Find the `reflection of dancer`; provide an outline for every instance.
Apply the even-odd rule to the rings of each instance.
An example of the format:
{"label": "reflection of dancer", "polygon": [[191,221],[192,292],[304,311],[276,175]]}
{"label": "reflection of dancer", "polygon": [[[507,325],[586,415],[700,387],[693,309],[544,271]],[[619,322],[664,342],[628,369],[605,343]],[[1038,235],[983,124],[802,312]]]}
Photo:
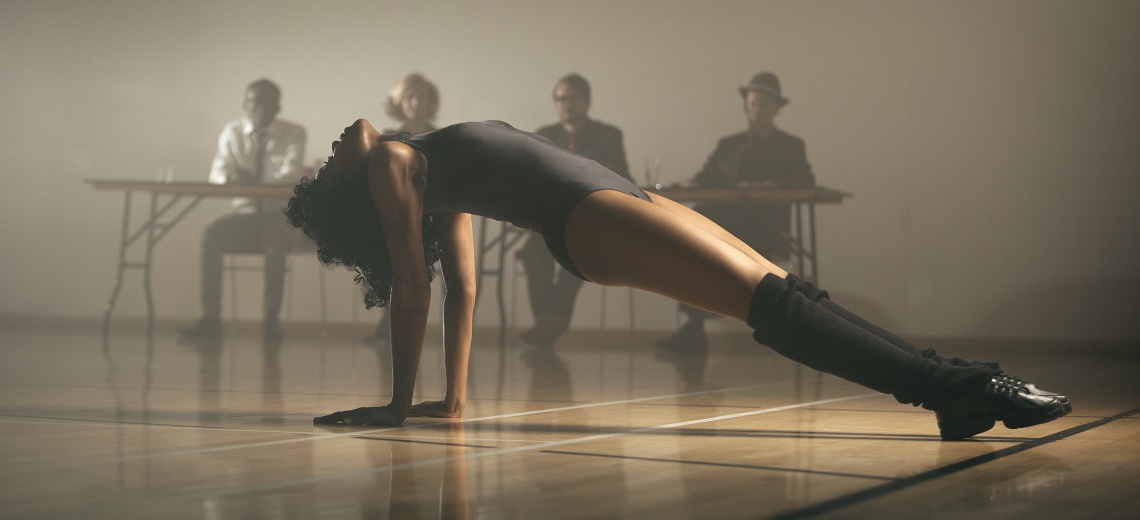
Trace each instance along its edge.
{"label": "reflection of dancer", "polygon": [[[399,80],[389,92],[385,107],[387,115],[402,124],[395,129],[384,129],[385,133],[397,134],[405,132],[417,134],[437,130],[432,124],[438,111],[440,103],[440,95],[436,86],[419,73],[410,73]],[[373,332],[364,337],[366,343],[380,343],[389,341],[391,333],[389,314],[385,311],[381,316]]]}
{"label": "reflection of dancer", "polygon": [[[372,442],[367,449],[372,459],[371,463],[374,468],[391,467],[390,479],[385,479],[382,472],[374,473],[379,484],[376,493],[362,494],[366,501],[361,508],[361,518],[378,518],[407,519],[432,518],[463,520],[470,517],[470,501],[467,481],[466,444],[463,423],[450,423],[442,436],[435,441],[422,441],[425,446],[416,447],[417,440],[400,439],[393,442]],[[436,463],[442,461],[442,467],[436,464],[424,464],[420,449],[438,449],[443,444],[443,453],[433,458]]]}
{"label": "reflection of dancer", "polygon": [[[921,350],[870,324],[831,302],[824,291],[787,273],[699,214],[666,198],[646,193],[605,167],[564,150],[549,141],[500,122],[463,123],[422,135],[383,136],[362,119],[347,128],[317,179],[299,184],[286,210],[289,220],[316,242],[321,262],[355,268],[368,306],[392,304],[394,389],[391,404],[334,413],[313,419],[316,423],[399,424],[410,414],[438,417],[460,417],[464,407],[475,293],[475,269],[470,213],[503,220],[541,232],[554,257],[572,274],[603,284],[641,288],[750,324],[756,340],[794,360],[937,412],[942,438],[964,438],[990,429],[998,419],[1013,429],[1051,421],[1070,412],[1069,400],[999,371],[997,365],[942,358],[930,350]],[[445,280],[444,337],[447,387],[444,400],[411,405],[429,307],[431,267],[438,257]]]}

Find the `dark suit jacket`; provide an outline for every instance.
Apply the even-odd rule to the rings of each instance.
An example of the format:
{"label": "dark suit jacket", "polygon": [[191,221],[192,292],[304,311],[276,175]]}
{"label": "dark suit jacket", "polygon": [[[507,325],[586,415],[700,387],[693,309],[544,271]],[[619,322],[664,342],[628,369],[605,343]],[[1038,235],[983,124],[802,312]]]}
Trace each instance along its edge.
{"label": "dark suit jacket", "polygon": [[[734,134],[720,140],[716,148],[694,180],[699,187],[735,187],[741,182],[768,182],[775,186],[794,188],[814,186],[815,180],[806,158],[805,145],[802,139],[774,128],[767,136],[754,142],[748,131]],[[790,253],[790,228],[791,224],[790,205],[760,206],[748,204],[703,204],[694,208],[711,219],[767,257],[777,260],[786,259]]]}
{"label": "dark suit jacket", "polygon": [[[631,180],[624,150],[622,132],[617,127],[605,124],[595,120],[588,120],[587,124],[582,128],[576,136],[576,146],[575,153],[596,161],[626,178]],[[563,148],[569,148],[569,135],[559,123],[539,128],[535,133],[549,139]]]}

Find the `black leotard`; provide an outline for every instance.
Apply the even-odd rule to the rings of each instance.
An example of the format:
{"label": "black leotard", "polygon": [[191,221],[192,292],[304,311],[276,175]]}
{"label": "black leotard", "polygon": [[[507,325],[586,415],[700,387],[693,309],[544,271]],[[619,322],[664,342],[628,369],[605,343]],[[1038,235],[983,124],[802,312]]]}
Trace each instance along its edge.
{"label": "black leotard", "polygon": [[573,275],[586,279],[575,266],[565,246],[565,228],[571,209],[587,195],[600,190],[615,190],[649,201],[649,197],[633,183],[596,162],[573,153],[538,135],[518,130],[499,120],[457,124],[419,135],[401,134],[393,139],[409,145],[424,154],[428,164],[424,202],[424,213],[462,212],[488,217],[540,232],[555,259]]}

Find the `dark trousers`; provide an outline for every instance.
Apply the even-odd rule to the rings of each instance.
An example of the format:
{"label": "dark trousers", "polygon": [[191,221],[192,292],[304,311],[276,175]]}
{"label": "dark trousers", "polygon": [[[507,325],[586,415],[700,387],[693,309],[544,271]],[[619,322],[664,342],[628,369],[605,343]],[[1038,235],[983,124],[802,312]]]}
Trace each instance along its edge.
{"label": "dark trousers", "polygon": [[515,255],[522,263],[527,281],[527,289],[533,314],[536,319],[540,316],[554,317],[559,322],[568,324],[575,304],[576,297],[584,281],[567,272],[559,266],[547,248],[541,234],[532,232],[522,248]]}
{"label": "dark trousers", "polygon": [[202,237],[201,260],[201,302],[204,319],[219,320],[221,315],[221,290],[223,271],[223,255],[229,253],[265,254],[263,311],[266,319],[276,319],[281,307],[284,285],[286,256],[303,235],[290,228],[284,218],[277,212],[260,213],[233,213],[217,219],[207,227]]}

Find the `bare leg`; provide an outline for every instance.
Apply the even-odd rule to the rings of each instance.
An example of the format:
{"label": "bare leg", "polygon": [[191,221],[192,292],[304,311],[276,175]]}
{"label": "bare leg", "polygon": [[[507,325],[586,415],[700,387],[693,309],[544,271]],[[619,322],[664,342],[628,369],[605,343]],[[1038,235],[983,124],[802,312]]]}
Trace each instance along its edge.
{"label": "bare leg", "polygon": [[[772,263],[747,244],[704,215],[690,208],[663,197],[649,194],[655,203],[675,213],[736,248],[774,273],[783,273],[782,269]],[[707,340],[704,329],[705,320],[714,316],[682,303],[679,309],[688,316],[685,322],[675,334],[655,342],[657,347],[669,351],[707,348]]]}
{"label": "bare leg", "polygon": [[996,373],[996,368],[984,363],[950,364],[913,349],[899,348],[853,315],[805,295],[803,283],[789,283],[784,272],[718,228],[659,196],[650,203],[618,192],[604,191],[587,196],[571,213],[566,229],[566,247],[583,275],[602,284],[625,285],[654,292],[699,308],[744,321],[754,328],[753,338],[789,359],[894,396],[902,403],[913,403],[936,411],[941,438],[950,440],[966,438],[991,429],[999,419],[1009,428],[1021,428],[1051,421],[1072,411],[1067,397],[1037,390],[1023,380]]}
{"label": "bare leg", "polygon": [[744,242],[707,217],[690,208],[665,197],[653,194],[649,194],[654,203],[675,213],[732,246],[752,258],[771,272],[778,274],[782,277],[786,276],[786,272],[761,255]]}
{"label": "bare leg", "polygon": [[580,271],[594,282],[604,285],[628,286],[656,293],[717,314],[745,321],[755,289],[765,275],[771,273],[783,278],[786,273],[718,226],[688,208],[662,197],[653,196],[653,204],[617,191],[598,191],[587,197],[571,212],[566,228],[566,242],[569,253]]}

